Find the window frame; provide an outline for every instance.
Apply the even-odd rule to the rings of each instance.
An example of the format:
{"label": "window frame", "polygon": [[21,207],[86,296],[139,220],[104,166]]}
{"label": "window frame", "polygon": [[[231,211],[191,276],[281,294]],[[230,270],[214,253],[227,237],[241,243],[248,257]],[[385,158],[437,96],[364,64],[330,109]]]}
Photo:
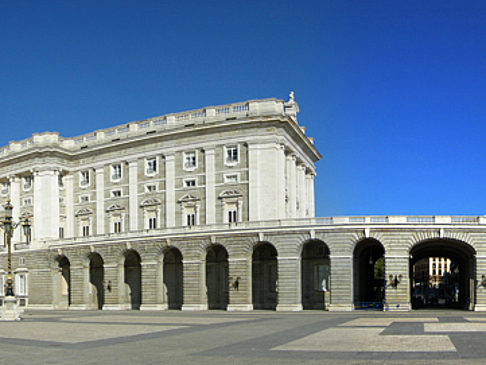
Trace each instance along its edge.
{"label": "window frame", "polygon": [[[83,170],[79,171],[79,185],[81,188],[85,188],[90,186],[91,182],[90,170],[89,169],[87,170]],[[88,175],[84,176],[85,172]],[[83,178],[86,177],[86,179]]]}
{"label": "window frame", "polygon": [[[227,166],[235,166],[239,164],[240,162],[240,149],[239,144],[230,144],[224,146],[224,165]],[[233,149],[236,150],[236,159],[228,159],[228,152]]]}
{"label": "window frame", "polygon": [[123,176],[123,168],[121,163],[113,163],[115,164],[111,164],[111,168],[110,181],[113,182],[118,182],[122,180]]}
{"label": "window frame", "polygon": [[[150,158],[145,158],[144,165],[144,170],[145,176],[154,176],[158,174],[158,161],[157,157],[148,157]],[[149,172],[150,161],[151,162],[153,161],[155,165],[155,169],[154,169]]]}
{"label": "window frame", "polygon": [[[198,157],[197,150],[192,150],[194,151],[189,151],[183,152],[182,166],[184,171],[193,171],[197,169],[198,167]],[[187,157],[193,154],[194,156],[194,165],[188,166],[186,163]]]}

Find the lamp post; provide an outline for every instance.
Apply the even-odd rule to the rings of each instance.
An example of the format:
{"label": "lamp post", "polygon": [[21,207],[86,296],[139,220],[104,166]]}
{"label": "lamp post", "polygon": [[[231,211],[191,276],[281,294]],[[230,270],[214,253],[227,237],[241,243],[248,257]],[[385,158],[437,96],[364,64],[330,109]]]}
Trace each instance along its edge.
{"label": "lamp post", "polygon": [[4,229],[5,243],[7,247],[7,282],[5,291],[5,295],[0,320],[11,321],[16,320],[20,320],[21,318],[13,288],[11,249],[11,240],[14,230],[20,225],[22,225],[27,244],[30,243],[30,223],[28,217],[22,218],[19,222],[15,223],[12,216],[13,207],[9,199],[3,207],[4,212],[3,216],[0,220],[0,228]]}

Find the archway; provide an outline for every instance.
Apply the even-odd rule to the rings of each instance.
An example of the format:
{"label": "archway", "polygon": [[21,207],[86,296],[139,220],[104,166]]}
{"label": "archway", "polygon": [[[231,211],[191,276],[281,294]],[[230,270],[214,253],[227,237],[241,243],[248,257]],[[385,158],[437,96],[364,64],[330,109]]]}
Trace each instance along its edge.
{"label": "archway", "polygon": [[164,255],[163,266],[163,281],[165,289],[165,299],[169,309],[181,309],[183,301],[183,276],[182,255],[178,249],[172,246],[171,248],[167,249]]}
{"label": "archway", "polygon": [[92,297],[91,300],[98,309],[102,309],[104,304],[104,284],[103,286],[104,278],[104,263],[102,257],[97,253],[91,253],[89,256],[90,263],[89,266],[89,279],[91,286],[91,293]]}
{"label": "archway", "polygon": [[385,289],[385,272],[384,249],[381,243],[374,239],[364,239],[356,244],[353,254],[353,275],[354,303],[356,309],[382,309],[383,305]]}
{"label": "archway", "polygon": [[206,254],[206,283],[207,293],[208,309],[226,309],[228,304],[229,296],[228,263],[228,255],[226,249],[221,245],[212,245],[208,247]]}
{"label": "archway", "polygon": [[58,266],[59,290],[59,307],[67,309],[71,304],[71,291],[70,268],[70,262],[66,256],[60,256],[57,258]]}
{"label": "archway", "polygon": [[275,248],[272,244],[266,242],[259,244],[254,248],[252,258],[252,289],[253,305],[254,309],[276,309],[278,299],[277,288],[278,273],[277,252]]}
{"label": "archway", "polygon": [[412,308],[417,309],[426,307],[443,308],[453,308],[469,310],[474,310],[476,286],[475,276],[476,266],[474,248],[462,241],[447,239],[435,239],[421,242],[410,250],[410,290]]}
{"label": "archway", "polygon": [[330,270],[329,251],[324,242],[317,240],[311,240],[304,244],[302,252],[301,277],[302,299],[302,304],[304,309],[325,309],[325,294],[329,287],[329,276]]}
{"label": "archway", "polygon": [[139,255],[135,250],[129,250],[124,253],[125,258],[124,267],[124,279],[126,286],[129,303],[130,303],[131,309],[139,310],[141,305],[142,299],[141,270],[141,259]]}

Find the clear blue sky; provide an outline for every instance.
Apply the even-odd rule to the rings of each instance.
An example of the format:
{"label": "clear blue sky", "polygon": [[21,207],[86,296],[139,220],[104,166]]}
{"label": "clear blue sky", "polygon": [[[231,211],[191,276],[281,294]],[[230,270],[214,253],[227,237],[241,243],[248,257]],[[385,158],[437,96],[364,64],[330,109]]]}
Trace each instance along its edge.
{"label": "clear blue sky", "polygon": [[0,1],[0,145],[29,137],[33,132],[59,131],[62,136],[74,136],[128,121],[215,104],[270,97],[286,98],[293,89],[301,109],[299,121],[315,139],[323,158],[317,165],[316,192],[317,215],[406,214],[464,214],[481,215],[486,213],[486,1],[336,1],[172,1]]}

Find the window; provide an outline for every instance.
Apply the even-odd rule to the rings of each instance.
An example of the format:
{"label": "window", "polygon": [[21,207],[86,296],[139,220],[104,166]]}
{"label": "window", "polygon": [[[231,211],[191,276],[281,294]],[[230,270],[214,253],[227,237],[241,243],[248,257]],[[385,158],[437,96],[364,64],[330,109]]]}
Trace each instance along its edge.
{"label": "window", "polygon": [[145,170],[146,175],[152,175],[156,174],[157,170],[157,162],[156,158],[151,158],[146,160],[146,172]]}
{"label": "window", "polygon": [[233,223],[237,222],[237,210],[235,209],[231,209],[233,210],[228,210],[228,221],[229,223]]}
{"label": "window", "polygon": [[83,186],[88,186],[90,183],[90,175],[88,170],[85,170],[80,172],[80,185]]}
{"label": "window", "polygon": [[26,190],[30,190],[32,186],[32,177],[30,176],[25,176],[23,179],[23,189]]}
{"label": "window", "polygon": [[8,194],[8,189],[9,185],[8,182],[2,182],[1,185],[1,193],[4,195]]}
{"label": "window", "polygon": [[82,236],[85,237],[89,236],[90,232],[89,225],[83,225],[82,228]]}
{"label": "window", "polygon": [[148,220],[148,229],[156,229],[157,227],[157,221],[156,217],[149,217]]}
{"label": "window", "polygon": [[111,192],[111,196],[114,198],[123,196],[122,195],[122,191],[120,190],[112,190]]}
{"label": "window", "polygon": [[187,226],[194,226],[195,224],[195,214],[193,211],[192,213],[188,213],[186,216],[187,224]]}
{"label": "window", "polygon": [[88,195],[81,195],[79,198],[80,203],[86,203],[90,201],[90,196]]}
{"label": "window", "polygon": [[61,188],[65,187],[64,186],[63,179],[63,175],[59,174],[58,177],[58,186]]}
{"label": "window", "polygon": [[224,182],[227,183],[238,183],[239,178],[238,174],[231,174],[229,175],[224,175]]}
{"label": "window", "polygon": [[188,152],[184,153],[184,169],[194,169],[197,167],[196,160],[196,152],[194,151],[190,152]]}
{"label": "window", "polygon": [[225,163],[228,165],[233,165],[238,163],[238,146],[234,145],[232,146],[226,146],[225,149],[226,150]]}
{"label": "window", "polygon": [[196,185],[196,179],[188,179],[184,180],[184,187],[195,187]]}
{"label": "window", "polygon": [[114,164],[116,165],[112,165],[112,180],[120,180],[122,176],[122,169],[121,164]]}
{"label": "window", "polygon": [[23,296],[27,295],[27,285],[26,274],[19,274],[15,275],[15,291],[17,295]]}
{"label": "window", "polygon": [[145,185],[145,190],[147,193],[156,192],[157,188],[158,187],[154,184],[149,184]]}
{"label": "window", "polygon": [[59,237],[60,239],[64,238],[64,227],[59,227]]}
{"label": "window", "polygon": [[24,199],[23,200],[23,204],[24,206],[28,206],[32,205],[32,198],[26,198]]}
{"label": "window", "polygon": [[113,232],[116,233],[120,233],[122,230],[121,225],[121,221],[115,221],[113,224]]}

